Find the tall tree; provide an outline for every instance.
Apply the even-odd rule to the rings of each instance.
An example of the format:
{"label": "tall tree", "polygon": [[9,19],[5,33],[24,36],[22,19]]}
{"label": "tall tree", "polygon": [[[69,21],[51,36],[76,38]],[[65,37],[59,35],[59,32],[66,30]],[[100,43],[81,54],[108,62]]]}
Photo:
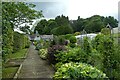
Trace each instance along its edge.
{"label": "tall tree", "polygon": [[110,16],[106,17],[105,16],[104,23],[106,26],[109,22],[110,26],[112,26],[114,28],[118,26],[118,22],[114,17]]}
{"label": "tall tree", "polygon": [[14,41],[13,37],[14,33],[13,30],[15,27],[19,27],[20,24],[26,23],[30,23],[32,20],[33,19],[39,18],[43,16],[42,15],[41,11],[37,11],[33,9],[35,6],[34,4],[30,4],[23,2],[2,2],[2,32],[3,46],[2,45],[3,51],[2,49],[3,53],[3,57],[5,54],[12,53],[13,49],[13,39]]}
{"label": "tall tree", "polygon": [[55,19],[56,23],[57,21],[58,26],[68,25],[69,23],[69,18],[62,15],[61,16],[57,16]]}
{"label": "tall tree", "polygon": [[48,21],[46,19],[42,19],[37,25],[35,28],[34,32],[34,34],[37,30],[39,34],[44,34],[44,28],[47,28],[48,24]]}

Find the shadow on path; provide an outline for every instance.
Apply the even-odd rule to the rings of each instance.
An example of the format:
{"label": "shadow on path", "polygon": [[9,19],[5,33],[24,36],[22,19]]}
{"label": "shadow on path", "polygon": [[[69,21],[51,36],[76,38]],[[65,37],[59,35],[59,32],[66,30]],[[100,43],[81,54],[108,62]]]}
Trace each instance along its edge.
{"label": "shadow on path", "polygon": [[18,78],[52,78],[52,77],[54,73],[54,69],[49,65],[48,65],[47,61],[41,59],[38,54],[36,50],[35,49],[34,50],[35,46],[31,45],[28,52],[27,58],[24,60],[23,65],[21,71],[18,76]]}

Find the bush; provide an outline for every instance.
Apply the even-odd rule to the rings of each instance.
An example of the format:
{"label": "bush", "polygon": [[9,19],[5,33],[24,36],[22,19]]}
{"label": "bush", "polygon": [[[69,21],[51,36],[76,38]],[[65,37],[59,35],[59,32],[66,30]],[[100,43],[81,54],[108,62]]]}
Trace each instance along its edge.
{"label": "bush", "polygon": [[75,43],[69,43],[69,46],[73,48],[77,46],[76,45]]}
{"label": "bush", "polygon": [[69,40],[70,40],[70,43],[76,43],[77,40],[75,36],[71,36]]}
{"label": "bush", "polygon": [[108,28],[103,28],[101,31],[101,33],[105,35],[109,35],[110,33],[110,29]]}
{"label": "bush", "polygon": [[88,61],[86,60],[88,55],[81,49],[78,47],[74,48],[68,48],[68,50],[67,51],[59,52],[61,53],[54,55],[56,56],[56,60],[59,62],[65,63],[72,62],[84,62]]}
{"label": "bush", "polygon": [[83,49],[87,54],[91,53],[92,50],[92,46],[91,45],[88,37],[84,37],[83,41],[84,39],[82,47]]}
{"label": "bush", "polygon": [[53,45],[53,46],[48,48],[48,58],[49,62],[53,64],[57,63],[55,55],[56,53],[57,55],[60,51],[64,51],[65,49],[66,48],[62,45]]}
{"label": "bush", "polygon": [[59,44],[59,41],[57,36],[53,36],[53,41],[51,41],[50,46],[56,45]]}
{"label": "bush", "polygon": [[74,36],[80,35],[80,32],[76,32],[75,31]]}
{"label": "bush", "polygon": [[100,34],[102,35],[97,35],[95,38],[94,45],[96,46],[94,46],[99,53],[101,53],[102,56],[103,54],[103,65],[104,69],[103,70],[107,75],[108,77],[113,78],[117,78],[115,77],[119,78],[116,76],[120,74],[117,73],[120,73],[120,72],[116,72],[120,70],[118,70],[119,61],[117,56],[119,56],[119,54],[117,53],[119,53],[116,47],[115,48],[115,44],[114,41],[112,37],[109,36],[111,35],[106,35]]}
{"label": "bush", "polygon": [[58,36],[58,39],[59,45],[64,45],[65,44],[65,40],[64,36]]}
{"label": "bush", "polygon": [[91,66],[87,64],[81,63],[75,63],[72,62],[64,64],[59,68],[58,69],[56,73],[55,71],[54,79],[58,80],[59,79],[76,79],[74,80],[79,79],[86,79],[84,80],[89,79],[95,78],[97,80],[101,79],[99,80],[103,79],[104,80],[103,78],[107,78],[106,74],[105,74],[101,71],[97,69],[96,68]]}
{"label": "bush", "polygon": [[47,59],[47,53],[48,53],[47,49],[40,49],[39,52],[40,57],[43,59]]}
{"label": "bush", "polygon": [[18,52],[17,51],[22,49],[25,48],[25,42],[24,37],[26,36],[17,32],[14,32],[14,37],[13,48],[14,52]]}
{"label": "bush", "polygon": [[39,43],[37,44],[35,49],[38,50],[42,48],[42,45]]}
{"label": "bush", "polygon": [[69,40],[71,36],[74,36],[71,34],[66,34],[65,37],[65,39]]}

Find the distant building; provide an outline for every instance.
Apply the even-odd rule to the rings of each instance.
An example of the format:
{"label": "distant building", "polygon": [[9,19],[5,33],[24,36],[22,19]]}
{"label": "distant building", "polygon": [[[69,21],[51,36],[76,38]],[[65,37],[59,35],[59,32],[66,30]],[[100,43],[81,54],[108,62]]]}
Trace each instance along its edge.
{"label": "distant building", "polygon": [[87,37],[91,39],[91,40],[97,36],[97,34],[92,33],[90,34],[86,34],[74,36],[78,39],[84,39],[82,38]]}
{"label": "distant building", "polygon": [[31,35],[28,35],[29,40],[33,40],[37,41],[43,39],[41,40],[45,40],[48,41],[53,40],[53,35],[39,35],[39,34],[36,30],[36,33]]}

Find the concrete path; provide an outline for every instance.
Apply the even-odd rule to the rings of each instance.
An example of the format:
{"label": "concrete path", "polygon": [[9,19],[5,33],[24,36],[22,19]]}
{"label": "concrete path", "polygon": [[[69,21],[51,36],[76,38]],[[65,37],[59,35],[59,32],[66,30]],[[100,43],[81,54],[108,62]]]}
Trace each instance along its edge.
{"label": "concrete path", "polygon": [[23,64],[23,66],[19,75],[18,74],[18,78],[52,78],[52,77],[54,73],[54,69],[49,65],[48,66],[48,62],[44,60],[42,60],[39,56],[37,52],[34,48],[36,47],[32,45],[31,45],[29,49],[27,57],[24,61]]}

